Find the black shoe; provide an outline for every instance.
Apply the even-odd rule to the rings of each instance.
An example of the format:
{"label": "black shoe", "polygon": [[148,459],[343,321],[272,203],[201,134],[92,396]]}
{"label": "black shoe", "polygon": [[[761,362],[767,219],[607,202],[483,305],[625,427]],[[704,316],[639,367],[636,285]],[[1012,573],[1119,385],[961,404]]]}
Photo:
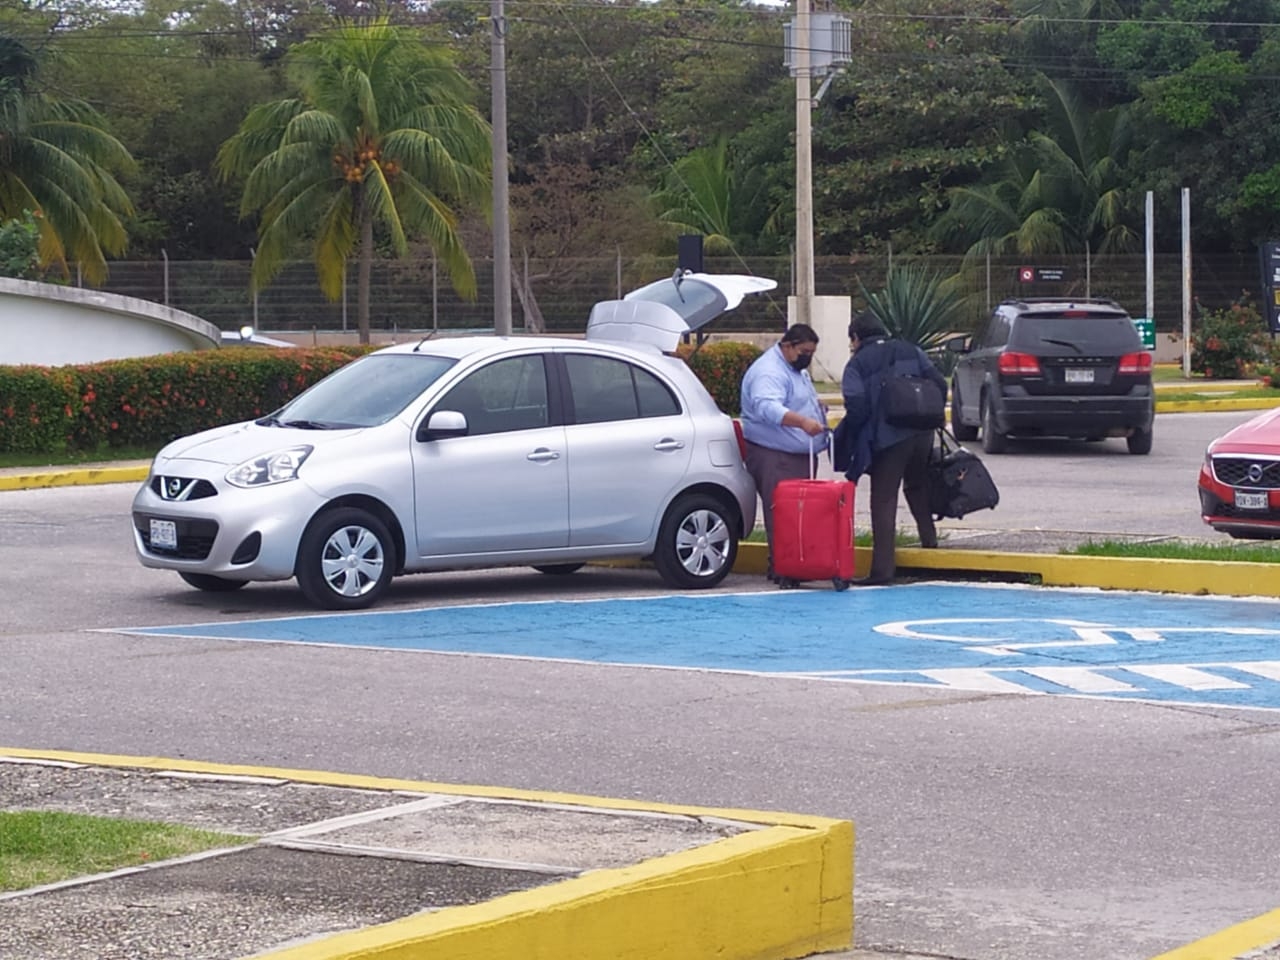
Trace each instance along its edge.
{"label": "black shoe", "polygon": [[780,580],[774,572],[771,557],[767,560],[766,579],[771,582],[777,582]]}
{"label": "black shoe", "polygon": [[927,549],[936,549],[938,546],[938,540],[936,533],[930,537],[920,536],[920,547]]}
{"label": "black shoe", "polygon": [[892,578],[869,576],[851,579],[850,583],[855,586],[865,586],[886,585],[892,583]]}

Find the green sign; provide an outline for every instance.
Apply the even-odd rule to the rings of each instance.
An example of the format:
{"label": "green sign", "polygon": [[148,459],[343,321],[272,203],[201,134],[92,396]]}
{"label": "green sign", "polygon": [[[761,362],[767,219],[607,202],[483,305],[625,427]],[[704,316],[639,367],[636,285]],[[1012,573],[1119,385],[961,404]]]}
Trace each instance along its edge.
{"label": "green sign", "polygon": [[1153,319],[1142,317],[1144,318],[1133,318],[1133,322],[1140,336],[1145,349],[1153,352],[1155,348],[1155,328]]}

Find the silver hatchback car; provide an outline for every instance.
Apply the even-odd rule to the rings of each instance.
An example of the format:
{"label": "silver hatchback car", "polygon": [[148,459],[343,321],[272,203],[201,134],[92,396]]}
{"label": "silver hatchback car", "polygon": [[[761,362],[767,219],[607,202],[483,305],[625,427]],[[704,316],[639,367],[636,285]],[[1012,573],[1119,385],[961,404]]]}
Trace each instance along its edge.
{"label": "silver hatchback car", "polygon": [[136,551],[142,565],[177,571],[191,586],[210,591],[235,590],[248,582],[295,578],[306,597],[320,608],[355,609],[375,603],[395,574],[525,564],[549,574],[570,574],[588,561],[606,558],[650,558],[664,581],[677,588],[712,588],[731,571],[740,538],[755,526],[756,490],[743,464],[741,435],[675,351],[681,336],[776,283],[762,278],[680,273],[593,308],[585,339],[476,336],[422,340],[381,349],[344,366],[267,417],[204,431],[171,443],[159,452],[132,508]]}

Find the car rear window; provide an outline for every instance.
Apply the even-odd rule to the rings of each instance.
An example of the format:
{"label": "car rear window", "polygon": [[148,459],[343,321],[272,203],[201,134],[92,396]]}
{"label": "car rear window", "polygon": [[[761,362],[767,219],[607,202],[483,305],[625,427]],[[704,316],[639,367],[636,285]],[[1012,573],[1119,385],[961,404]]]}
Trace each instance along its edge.
{"label": "car rear window", "polygon": [[1078,316],[1020,316],[1014,324],[1009,343],[1011,348],[1042,355],[1106,355],[1140,351],[1144,348],[1133,322],[1126,316],[1106,315]]}

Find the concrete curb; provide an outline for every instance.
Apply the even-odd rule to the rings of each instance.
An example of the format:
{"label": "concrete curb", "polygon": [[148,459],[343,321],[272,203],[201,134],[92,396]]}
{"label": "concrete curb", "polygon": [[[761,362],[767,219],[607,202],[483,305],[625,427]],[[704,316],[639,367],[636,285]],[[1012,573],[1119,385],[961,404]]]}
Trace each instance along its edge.
{"label": "concrete curb", "polygon": [[828,818],[757,811],[678,806],[548,792],[444,784],[318,771],[207,763],[185,760],[0,747],[0,754],[44,761],[282,779],[302,783],[373,790],[424,792],[726,819],[760,824],[763,828],[623,868],[598,870],[548,886],[501,896],[485,903],[445,909],[335,935],[259,955],[264,960],[404,960],[430,955],[435,960],[471,960],[476,957],[522,957],[528,960],[628,960],[676,960],[714,956],[722,960],[782,960],[850,948],[853,928],[853,823]]}
{"label": "concrete curb", "polygon": [[[917,574],[938,571],[954,574],[971,572],[978,580],[984,575],[1020,575],[1038,578],[1043,585],[1150,591],[1207,595],[1280,597],[1280,569],[1275,564],[1138,558],[1093,557],[1076,555],[949,549],[897,548],[896,557],[899,574]],[[741,543],[733,572],[764,575],[768,557],[767,544]],[[860,576],[867,572],[869,550],[855,550],[855,571]]]}
{"label": "concrete curb", "polygon": [[[1280,948],[1280,908],[1247,921],[1232,926],[1202,939],[1159,955],[1153,960],[1247,960],[1251,958],[1262,960],[1264,955],[1258,951]],[[1269,951],[1265,956],[1273,956]]]}
{"label": "concrete curb", "polygon": [[51,469],[31,468],[29,472],[16,472],[0,475],[0,490],[15,490],[125,482],[142,482],[148,477],[149,465],[138,466],[115,466],[84,468]]}

